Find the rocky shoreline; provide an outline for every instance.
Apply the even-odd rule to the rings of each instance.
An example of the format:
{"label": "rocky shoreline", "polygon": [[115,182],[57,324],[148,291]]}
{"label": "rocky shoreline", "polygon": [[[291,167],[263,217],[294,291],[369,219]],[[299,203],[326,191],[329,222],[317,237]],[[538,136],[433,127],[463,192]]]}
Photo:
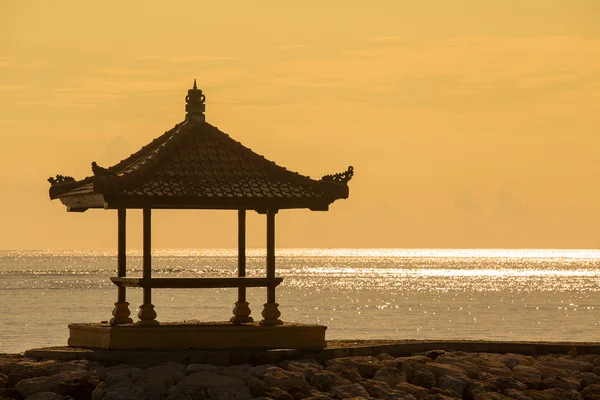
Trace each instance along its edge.
{"label": "rocky shoreline", "polygon": [[395,357],[387,353],[370,356],[339,357],[321,361],[309,358],[282,361],[276,364],[219,366],[210,364],[167,362],[157,366],[120,364],[109,366],[96,361],[82,360],[67,361],[37,360],[21,355],[0,355],[0,399],[51,400],[104,400],[137,399],[202,400],[207,399],[230,400],[269,399],[284,400],[371,399],[396,400],[494,399],[545,400],[600,400],[600,354],[577,354],[576,348],[564,354],[525,355],[436,350],[402,357]]}

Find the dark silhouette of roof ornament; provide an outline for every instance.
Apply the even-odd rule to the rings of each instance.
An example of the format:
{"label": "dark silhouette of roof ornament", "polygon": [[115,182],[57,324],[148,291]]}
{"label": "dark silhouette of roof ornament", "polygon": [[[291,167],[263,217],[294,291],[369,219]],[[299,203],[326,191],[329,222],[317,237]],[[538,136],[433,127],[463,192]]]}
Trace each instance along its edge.
{"label": "dark silhouette of roof ornament", "polygon": [[186,120],[197,119],[195,120],[205,121],[205,102],[206,98],[202,91],[197,88],[196,80],[194,78],[194,85],[192,89],[188,90],[188,94],[186,97]]}
{"label": "dark silhouette of roof ornament", "polygon": [[334,182],[345,183],[349,182],[352,178],[354,174],[354,170],[352,166],[349,166],[347,170],[341,173],[338,173],[330,175],[326,175],[321,178],[322,181],[330,181]]}
{"label": "dark silhouette of roof ornament", "polygon": [[94,176],[99,176],[114,175],[115,173],[106,168],[104,168],[100,166],[94,161],[93,163],[92,161],[92,171]]}
{"label": "dark silhouette of roof ornament", "polygon": [[75,179],[71,176],[56,175],[56,177],[55,178],[51,177],[48,178],[48,182],[50,182],[52,186],[53,185],[64,183],[76,182],[75,181]]}

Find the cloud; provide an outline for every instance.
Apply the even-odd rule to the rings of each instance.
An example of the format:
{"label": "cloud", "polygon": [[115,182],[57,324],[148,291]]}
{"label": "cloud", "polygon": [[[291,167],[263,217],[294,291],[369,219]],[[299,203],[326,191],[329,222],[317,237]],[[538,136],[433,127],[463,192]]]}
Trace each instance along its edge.
{"label": "cloud", "polygon": [[526,207],[522,200],[509,190],[504,189],[497,192],[495,196],[495,203],[498,209],[502,215],[508,217],[516,219],[529,219],[533,217],[533,213]]}
{"label": "cloud", "polygon": [[144,69],[122,68],[114,68],[108,67],[106,68],[97,68],[92,71],[94,71],[102,74],[113,75],[142,75],[155,74],[159,71],[148,69]]}
{"label": "cloud", "polygon": [[476,201],[472,194],[473,193],[465,192],[457,195],[454,202],[454,208],[459,211],[463,211],[472,214],[478,213],[482,210],[482,206]]}
{"label": "cloud", "polygon": [[380,36],[378,37],[373,37],[369,38],[366,40],[367,42],[384,43],[389,43],[396,42],[404,40],[404,38],[399,36]]}
{"label": "cloud", "polygon": [[16,66],[17,65],[13,62],[7,60],[9,59],[0,59],[0,68],[11,68]]}
{"label": "cloud", "polygon": [[420,79],[425,86],[432,78],[445,83],[444,87],[435,87],[438,95],[466,96],[483,93],[492,93],[497,90],[521,90],[533,87],[552,89],[555,83],[567,83],[585,77],[592,81],[600,81],[600,39],[571,36],[548,36],[542,37],[504,38],[488,37],[464,37],[410,44],[406,42],[384,41],[386,46],[373,46],[368,44],[363,48],[342,51],[338,57],[327,59],[290,60],[275,65],[270,75],[272,80],[279,80],[279,84],[286,85],[292,77],[299,77],[293,84],[297,86],[321,83],[363,89],[371,87],[397,87]]}
{"label": "cloud", "polygon": [[18,85],[14,84],[16,85],[0,85],[0,92],[3,91],[15,91],[22,90],[27,88],[27,86],[23,85]]}
{"label": "cloud", "polygon": [[292,44],[290,45],[284,45],[276,46],[276,50],[288,50],[299,49],[308,48],[309,46],[305,44]]}
{"label": "cloud", "polygon": [[201,61],[232,61],[241,59],[235,56],[196,56],[192,55],[168,56],[163,56],[151,55],[149,56],[141,56],[136,58],[137,60],[156,61],[161,61],[173,63],[187,63]]}

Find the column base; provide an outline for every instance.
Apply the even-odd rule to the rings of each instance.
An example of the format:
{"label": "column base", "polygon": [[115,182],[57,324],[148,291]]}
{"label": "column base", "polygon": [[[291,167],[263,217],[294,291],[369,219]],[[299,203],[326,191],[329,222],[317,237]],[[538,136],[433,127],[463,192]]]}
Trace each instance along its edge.
{"label": "column base", "polygon": [[278,309],[279,303],[265,303],[262,313],[263,319],[259,322],[261,326],[269,326],[282,325],[283,323],[279,318],[281,314]]}
{"label": "column base", "polygon": [[150,304],[142,304],[138,313],[138,318],[141,320],[135,324],[142,326],[152,326],[159,325],[159,323],[156,319],[157,315],[154,309],[154,305]]}
{"label": "column base", "polygon": [[114,305],[115,306],[112,312],[113,318],[110,319],[110,325],[117,325],[124,324],[133,323],[133,320],[129,317],[131,313],[129,309],[129,302],[115,302]]}
{"label": "column base", "polygon": [[241,302],[237,301],[233,310],[234,316],[230,318],[230,322],[235,323],[243,323],[252,322],[254,318],[250,317],[251,311],[249,307],[249,302]]}

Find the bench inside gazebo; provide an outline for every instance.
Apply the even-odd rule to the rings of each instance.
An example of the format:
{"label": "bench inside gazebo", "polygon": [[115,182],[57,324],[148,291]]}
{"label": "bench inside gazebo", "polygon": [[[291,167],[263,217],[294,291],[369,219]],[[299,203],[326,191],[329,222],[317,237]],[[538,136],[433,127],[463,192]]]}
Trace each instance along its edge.
{"label": "bench inside gazebo", "polygon": [[[275,289],[284,279],[275,275],[275,216],[282,209],[306,208],[315,211],[326,211],[335,200],[348,198],[349,191],[347,183],[353,176],[353,167],[342,173],[323,176],[319,181],[290,171],[254,152],[205,121],[205,97],[195,83],[186,96],[186,119],[113,167],[103,168],[92,161],[93,175],[80,180],[62,174],[50,179],[50,199],[60,199],[69,212],[83,212],[89,209],[117,210],[118,234],[117,276],[109,278],[117,287],[117,300],[109,323],[75,323],[69,325],[70,332],[69,345],[110,349],[150,348],[154,349],[225,348],[321,348],[325,346],[325,326],[281,322]],[[238,210],[238,277],[152,278],[151,213],[153,209],[192,209]],[[152,299],[152,289],[178,289],[182,288],[238,288],[238,294],[231,319],[225,322],[187,323],[159,323]],[[264,277],[246,277],[246,214],[248,210],[266,215],[266,272]],[[141,277],[127,277],[126,250],[126,223],[127,209],[141,209],[143,214],[143,271]],[[246,296],[246,289],[252,287],[266,287],[266,299],[259,322],[254,322]],[[126,289],[131,287],[143,288],[143,299],[136,324],[131,319]]]}

